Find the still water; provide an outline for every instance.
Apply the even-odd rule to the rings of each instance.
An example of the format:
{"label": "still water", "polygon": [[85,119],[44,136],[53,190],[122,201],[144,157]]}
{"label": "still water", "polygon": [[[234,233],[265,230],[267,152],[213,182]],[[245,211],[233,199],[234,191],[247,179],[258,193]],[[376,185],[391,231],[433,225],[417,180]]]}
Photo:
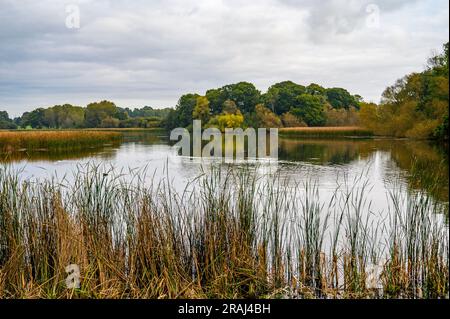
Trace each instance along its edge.
{"label": "still water", "polygon": [[[292,182],[301,184],[305,180],[314,180],[317,184],[322,200],[327,201],[344,178],[351,183],[353,177],[362,175],[370,184],[371,191],[367,196],[374,210],[381,212],[389,208],[385,206],[387,194],[396,187],[428,193],[438,202],[448,203],[449,172],[448,165],[448,147],[427,142],[402,139],[386,139],[382,138],[366,139],[349,138],[341,139],[325,139],[285,138],[279,137],[278,161],[253,162],[249,164],[262,173],[276,173],[287,178]],[[200,174],[203,168],[211,164],[195,158],[182,157],[163,132],[140,131],[124,132],[124,141],[117,145],[105,145],[99,148],[86,149],[76,152],[57,152],[50,150],[43,150],[31,152],[24,151],[6,156],[0,156],[1,161],[5,162],[22,171],[22,177],[37,179],[68,176],[74,172],[80,164],[93,163],[102,163],[113,166],[117,170],[139,169],[146,167],[152,178],[168,178],[178,190],[182,191],[186,184]],[[229,165],[240,166],[250,163],[229,164],[222,163],[223,168]]]}

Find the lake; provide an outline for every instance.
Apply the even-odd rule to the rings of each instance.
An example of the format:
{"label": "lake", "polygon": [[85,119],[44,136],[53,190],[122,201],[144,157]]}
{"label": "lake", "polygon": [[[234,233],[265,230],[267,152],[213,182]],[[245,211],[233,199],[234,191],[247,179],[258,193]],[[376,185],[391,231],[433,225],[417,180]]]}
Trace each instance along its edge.
{"label": "lake", "polygon": [[[429,192],[438,202],[448,202],[449,173],[448,166],[448,147],[425,141],[418,141],[402,139],[373,138],[369,139],[355,138],[326,139],[322,138],[284,138],[279,136],[278,161],[256,161],[232,164],[236,166],[250,165],[258,168],[261,173],[269,172],[288,177],[292,182],[301,183],[309,178],[316,182],[323,198],[328,198],[327,194],[332,194],[340,180],[344,178],[351,181],[353,177],[361,175],[369,180],[372,188],[369,199],[378,210],[383,210],[387,192],[400,185],[413,190]],[[169,177],[178,190],[182,191],[187,182],[201,174],[201,169],[212,163],[200,159],[180,156],[178,150],[173,146],[165,132],[159,131],[124,131],[124,141],[119,144],[68,152],[48,150],[29,151],[25,150],[7,156],[3,155],[3,161],[23,170],[22,177],[39,178],[70,175],[80,164],[91,163],[105,163],[119,169],[136,169],[145,167],[158,178]],[[436,185],[440,187],[429,188],[430,184]],[[219,164],[225,167],[231,164]]]}
{"label": "lake", "polygon": [[[25,234],[41,224],[47,236],[53,236],[47,225],[59,220],[62,213],[75,222],[67,226],[75,231],[82,226],[83,232],[74,236],[79,247],[72,253],[77,264],[87,260],[75,253],[93,250],[84,246],[92,237],[103,242],[100,255],[116,251],[118,256],[126,256],[132,252],[137,257],[113,260],[126,270],[132,260],[143,260],[156,263],[152,267],[168,269],[173,265],[183,265],[186,278],[196,278],[200,274],[193,265],[205,262],[202,258],[222,261],[225,270],[236,263],[236,272],[241,274],[241,254],[247,254],[245,267],[262,270],[261,276],[267,280],[267,270],[288,289],[283,296],[310,296],[323,297],[326,290],[334,297],[356,292],[373,297],[381,296],[406,297],[441,296],[448,298],[447,288],[426,290],[425,282],[432,279],[438,287],[446,287],[448,271],[448,148],[430,142],[401,139],[373,138],[279,138],[278,160],[246,160],[231,164],[219,159],[183,157],[163,131],[127,131],[122,142],[75,152],[48,150],[23,150],[3,157],[4,166],[0,173],[0,208],[22,222],[21,231]],[[393,290],[401,273],[391,270],[408,268],[408,279]],[[19,173],[20,178],[30,182],[19,185],[13,174],[8,174],[9,168]],[[178,261],[166,264],[158,258],[166,253]],[[311,290],[303,291],[293,278],[299,278]],[[144,254],[157,249],[155,260]],[[221,173],[230,171],[232,178],[223,178]],[[42,245],[48,246],[43,237],[37,237]],[[213,240],[211,246],[204,246],[208,240]],[[165,244],[176,239],[172,246]],[[56,225],[55,230],[66,229]],[[435,271],[440,275],[430,277]]]}

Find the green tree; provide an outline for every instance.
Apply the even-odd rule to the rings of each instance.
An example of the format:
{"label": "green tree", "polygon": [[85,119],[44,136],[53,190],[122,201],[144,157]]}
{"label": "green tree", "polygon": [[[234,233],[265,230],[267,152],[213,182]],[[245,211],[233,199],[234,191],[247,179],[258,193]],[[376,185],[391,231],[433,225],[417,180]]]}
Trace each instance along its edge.
{"label": "green tree", "polygon": [[153,108],[149,106],[145,106],[142,108],[136,108],[133,110],[127,108],[123,110],[129,115],[127,116],[134,118],[139,117],[143,118],[156,117],[162,119],[166,118],[169,113],[171,109],[172,108],[165,108],[159,109]]}
{"label": "green tree", "polygon": [[84,108],[77,106],[73,106],[69,104],[63,105],[58,105],[45,109],[44,114],[47,123],[49,127],[54,128],[79,128],[83,127],[84,123],[85,112]]}
{"label": "green tree", "polygon": [[127,120],[129,118],[129,114],[128,113],[125,109],[117,108],[117,112],[114,114],[114,118],[119,119],[117,120],[123,121]]}
{"label": "green tree", "polygon": [[303,121],[309,126],[323,126],[326,122],[325,109],[325,99],[321,96],[315,96],[307,94],[303,94],[297,97],[297,106],[290,112]]}
{"label": "green tree", "polygon": [[312,95],[319,95],[326,96],[326,89],[318,84],[312,83],[310,85],[306,87],[306,93]]}
{"label": "green tree", "polygon": [[19,122],[21,127],[31,127],[37,129],[45,128],[49,126],[49,125],[45,117],[45,109],[43,108],[38,108],[30,112],[24,112]]}
{"label": "green tree", "polygon": [[197,94],[186,94],[182,96],[181,96],[176,107],[177,116],[177,120],[178,122],[175,127],[187,127],[192,125],[193,116],[193,112],[194,108],[197,104],[197,98],[200,96]]}
{"label": "green tree", "polygon": [[221,113],[222,111],[223,105],[224,103],[227,99],[225,92],[220,88],[221,89],[211,89],[207,91],[205,96],[206,96],[210,103],[210,107],[212,114],[216,115]]}
{"label": "green tree", "polygon": [[119,127],[120,121],[120,120],[111,116],[107,116],[106,118],[102,119],[102,122],[101,122],[99,127],[106,128],[115,128]]}
{"label": "green tree", "polygon": [[359,104],[355,97],[351,95],[348,91],[342,88],[331,88],[326,90],[326,94],[328,101],[331,105],[334,108],[338,109],[343,108],[348,109],[352,107],[359,109]]}
{"label": "green tree", "polygon": [[208,90],[206,93],[206,96],[210,102],[210,106],[213,114],[218,114],[222,113],[223,107],[225,101],[230,100],[234,102],[241,112],[245,113],[249,113],[254,111],[254,107],[260,102],[261,98],[261,94],[252,83],[244,82],[239,82],[239,83],[227,85],[219,89]]}
{"label": "green tree", "polygon": [[116,105],[112,102],[104,100],[104,101],[91,103],[87,105],[85,116],[85,121],[86,127],[101,127],[102,121],[109,117],[114,117],[118,110]]}
{"label": "green tree", "polygon": [[169,131],[179,126],[180,120],[179,122],[178,112],[175,110],[173,109],[169,111],[169,112],[165,119],[162,120],[161,125],[164,128]]}
{"label": "green tree", "polygon": [[288,112],[296,105],[296,100],[298,96],[305,93],[306,89],[304,86],[295,83],[291,81],[285,81],[276,84],[270,87],[267,92],[264,96],[264,102],[272,111],[278,115]]}
{"label": "green tree", "polygon": [[17,126],[12,119],[9,118],[9,114],[5,111],[0,111],[0,129],[16,129],[17,127]]}

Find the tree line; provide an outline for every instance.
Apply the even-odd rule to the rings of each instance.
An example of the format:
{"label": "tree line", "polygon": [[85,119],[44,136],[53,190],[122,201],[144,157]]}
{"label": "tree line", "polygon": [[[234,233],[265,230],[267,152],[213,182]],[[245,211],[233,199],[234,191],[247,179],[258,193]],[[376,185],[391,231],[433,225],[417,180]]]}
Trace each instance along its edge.
{"label": "tree line", "polygon": [[57,105],[47,108],[38,108],[30,112],[26,112],[20,117],[14,119],[10,119],[6,111],[0,112],[0,129],[13,129],[20,128],[24,129],[28,128],[39,129],[47,128],[56,129],[103,128],[146,128],[159,127],[163,119],[167,117],[170,109],[155,109],[149,106],[134,109],[117,107],[113,102],[107,101],[89,103],[86,107],[74,106],[69,104]]}
{"label": "tree line", "polygon": [[190,93],[182,95],[174,108],[154,109],[148,106],[140,109],[121,108],[109,101],[90,103],[86,108],[68,104],[36,109],[12,120],[5,111],[0,112],[0,128],[6,129],[23,128],[98,128],[164,127],[169,130],[178,127],[191,127],[194,119],[201,119],[204,127],[217,127],[221,129],[241,127],[290,127],[313,126],[349,126],[362,125],[379,135],[421,138],[448,139],[449,71],[449,44],[445,43],[443,52],[436,54],[429,59],[427,67],[423,72],[409,74],[385,90],[379,105],[364,102],[360,95],[353,95],[343,88],[326,88],[314,83],[305,86],[287,80],[270,86],[266,93],[261,93],[252,83],[242,82],[226,85],[220,88],[207,90],[204,95]]}
{"label": "tree line", "polygon": [[201,119],[205,126],[226,127],[281,127],[337,125],[352,125],[357,123],[357,113],[362,98],[357,95],[352,95],[346,90],[342,88],[336,88],[326,89],[316,84],[305,86],[289,81],[285,81],[271,86],[266,94],[262,94],[252,83],[244,82],[227,85],[221,88],[208,90],[204,97],[197,94],[184,94],[179,100],[175,108],[155,109],[148,106],[139,109],[119,108],[113,102],[105,101],[90,103],[86,107],[74,106],[69,104],[57,105],[47,108],[38,108],[30,112],[26,112],[20,117],[11,120],[5,111],[0,113],[0,129],[28,128],[38,129],[47,128],[63,129],[74,128],[125,128],[138,127],[142,128],[157,127],[163,127],[170,129],[177,127],[189,127],[194,119]]}
{"label": "tree line", "polygon": [[204,96],[192,93],[181,96],[175,109],[171,110],[163,123],[168,130],[177,127],[191,127],[193,119],[200,119],[205,127],[233,128],[238,127],[286,127],[309,126],[331,126],[354,125],[358,122],[357,115],[362,99],[360,95],[353,95],[343,88],[325,88],[317,84],[312,84],[305,86],[289,81],[285,81],[273,85],[263,94],[250,82],[241,82],[206,91]]}
{"label": "tree line", "polygon": [[360,114],[361,124],[372,130],[377,134],[401,137],[442,139],[448,140],[449,88],[449,42],[443,45],[443,52],[436,54],[429,59],[426,68],[423,72],[410,74],[398,80],[384,91],[380,105],[371,104],[362,104]]}

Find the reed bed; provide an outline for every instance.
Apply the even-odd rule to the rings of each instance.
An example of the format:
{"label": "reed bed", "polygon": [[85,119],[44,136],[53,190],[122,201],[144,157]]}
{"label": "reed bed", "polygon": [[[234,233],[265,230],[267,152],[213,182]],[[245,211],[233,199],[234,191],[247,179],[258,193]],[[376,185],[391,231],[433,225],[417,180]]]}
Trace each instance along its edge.
{"label": "reed bed", "polygon": [[290,128],[283,128],[279,129],[279,133],[281,136],[302,137],[368,137],[373,136],[373,132],[367,129],[360,127],[292,127]]}
{"label": "reed bed", "polygon": [[68,131],[62,130],[60,131],[0,131],[0,152],[12,152],[20,150],[57,149],[64,149],[68,150],[81,149],[87,147],[91,147],[119,141],[123,136],[117,132],[105,132],[83,131],[79,130],[75,131]]}
{"label": "reed bed", "polygon": [[[144,170],[117,172],[111,168],[86,163],[68,180],[45,179],[40,181],[21,178],[21,172],[6,166],[0,167],[0,298],[449,298],[448,227],[442,220],[442,208],[423,193],[389,192],[388,197],[391,209],[380,219],[374,219],[375,214],[366,198],[371,186],[361,176],[338,187],[329,204],[321,202],[318,186],[312,179],[301,183],[293,183],[275,175],[259,175],[251,168],[227,170],[212,168],[190,182],[182,192],[175,191],[168,178],[157,181]],[[77,289],[67,289],[65,267],[70,264],[78,264],[81,271],[81,286]]]}

